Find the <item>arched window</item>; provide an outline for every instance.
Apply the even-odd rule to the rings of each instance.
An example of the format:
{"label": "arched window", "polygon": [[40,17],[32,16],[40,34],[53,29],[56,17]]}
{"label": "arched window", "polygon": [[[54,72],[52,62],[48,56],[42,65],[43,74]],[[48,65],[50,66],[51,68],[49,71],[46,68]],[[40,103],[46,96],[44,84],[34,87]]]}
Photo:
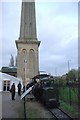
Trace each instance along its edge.
{"label": "arched window", "polygon": [[26,49],[24,47],[22,50],[23,53],[26,53]]}

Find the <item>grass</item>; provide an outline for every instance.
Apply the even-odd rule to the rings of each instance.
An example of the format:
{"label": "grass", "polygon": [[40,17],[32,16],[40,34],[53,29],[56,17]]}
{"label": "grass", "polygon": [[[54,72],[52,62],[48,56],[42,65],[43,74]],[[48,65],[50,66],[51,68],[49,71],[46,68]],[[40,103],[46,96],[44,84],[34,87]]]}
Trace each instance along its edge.
{"label": "grass", "polygon": [[[26,117],[29,118],[39,118],[40,116],[39,112],[40,114],[40,112],[39,108],[36,107],[38,106],[34,107],[30,104],[32,103],[26,102]],[[20,118],[24,118],[24,103],[23,102],[20,104],[21,105],[16,108],[16,112],[18,113],[19,117]]]}
{"label": "grass", "polygon": [[74,117],[78,117],[78,113],[76,109],[72,106],[69,106],[71,105],[62,101],[60,101],[60,107],[68,112],[70,115]]}
{"label": "grass", "polygon": [[26,114],[27,118],[39,118],[39,111],[36,109],[29,107],[26,109],[26,113],[27,115]]}
{"label": "grass", "polygon": [[19,118],[24,118],[24,112],[23,101],[20,105],[20,107],[19,105],[16,111],[17,113],[18,111]]}
{"label": "grass", "polygon": [[36,103],[36,106],[35,103],[27,102],[26,105],[26,114],[27,118],[41,118],[41,114],[40,116],[41,110],[39,106],[38,107]]}
{"label": "grass", "polygon": [[[38,106],[34,107],[30,104],[32,103],[27,102],[29,103],[26,102],[26,117],[29,118],[38,118],[40,114],[39,115],[40,111],[37,107]],[[16,112],[18,112],[19,116],[19,118],[24,118],[24,103],[22,101],[22,104],[18,107]]]}
{"label": "grass", "polygon": [[64,88],[60,88],[60,92],[59,95],[60,93],[60,98],[61,100],[69,102],[70,100],[70,93],[71,95],[71,101],[77,104],[78,104],[78,92],[77,88],[73,89],[73,88],[66,87]]}
{"label": "grass", "polygon": [[[69,115],[70,113],[71,115],[76,117],[77,115],[78,117],[78,111],[77,113],[78,109],[76,109],[77,107],[75,106],[78,106],[78,89],[76,88],[62,87],[60,89],[59,96],[60,101],[61,99],[60,106],[60,107],[65,110],[68,111]],[[70,106],[70,102],[71,100],[71,104]]]}

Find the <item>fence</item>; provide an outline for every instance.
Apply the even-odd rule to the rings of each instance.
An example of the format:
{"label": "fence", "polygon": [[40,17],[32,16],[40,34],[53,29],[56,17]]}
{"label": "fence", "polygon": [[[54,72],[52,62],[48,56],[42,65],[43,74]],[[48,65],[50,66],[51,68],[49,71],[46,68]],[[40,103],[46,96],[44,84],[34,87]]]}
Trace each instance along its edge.
{"label": "fence", "polygon": [[79,107],[79,103],[78,90],[80,89],[77,84],[67,84],[69,85],[65,85],[59,86],[59,97],[60,101],[61,101],[69,105],[74,108],[77,114],[79,113],[80,108]]}

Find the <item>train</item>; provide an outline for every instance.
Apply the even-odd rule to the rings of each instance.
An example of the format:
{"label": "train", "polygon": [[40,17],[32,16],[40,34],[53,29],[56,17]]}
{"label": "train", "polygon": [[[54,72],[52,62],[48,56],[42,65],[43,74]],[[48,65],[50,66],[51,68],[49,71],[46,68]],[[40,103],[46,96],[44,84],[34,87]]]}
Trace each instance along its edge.
{"label": "train", "polygon": [[59,92],[58,85],[56,84],[54,79],[53,76],[46,74],[41,74],[43,75],[38,75],[33,78],[32,77],[32,82],[31,83],[27,85],[27,89],[33,85],[34,85],[33,90],[32,88],[32,93],[36,99],[37,100],[38,100],[47,107],[52,108],[59,107],[60,103],[59,102]]}

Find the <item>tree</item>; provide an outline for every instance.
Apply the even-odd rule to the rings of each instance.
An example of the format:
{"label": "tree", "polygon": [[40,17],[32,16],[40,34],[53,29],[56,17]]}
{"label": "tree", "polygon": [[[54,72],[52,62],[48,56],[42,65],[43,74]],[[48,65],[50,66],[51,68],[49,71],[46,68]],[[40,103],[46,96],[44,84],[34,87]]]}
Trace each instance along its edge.
{"label": "tree", "polygon": [[78,82],[80,82],[80,67],[78,70]]}
{"label": "tree", "polygon": [[[79,112],[80,113],[80,66],[78,69],[78,100]],[[79,116],[80,119],[80,114]]]}
{"label": "tree", "polygon": [[69,81],[74,82],[75,82],[77,77],[77,71],[73,69],[70,71],[69,71],[66,78],[67,82],[71,82]]}
{"label": "tree", "polygon": [[17,67],[17,55],[15,58],[15,67]]}
{"label": "tree", "polygon": [[14,58],[12,54],[11,53],[10,64],[9,62],[9,67],[14,67]]}

